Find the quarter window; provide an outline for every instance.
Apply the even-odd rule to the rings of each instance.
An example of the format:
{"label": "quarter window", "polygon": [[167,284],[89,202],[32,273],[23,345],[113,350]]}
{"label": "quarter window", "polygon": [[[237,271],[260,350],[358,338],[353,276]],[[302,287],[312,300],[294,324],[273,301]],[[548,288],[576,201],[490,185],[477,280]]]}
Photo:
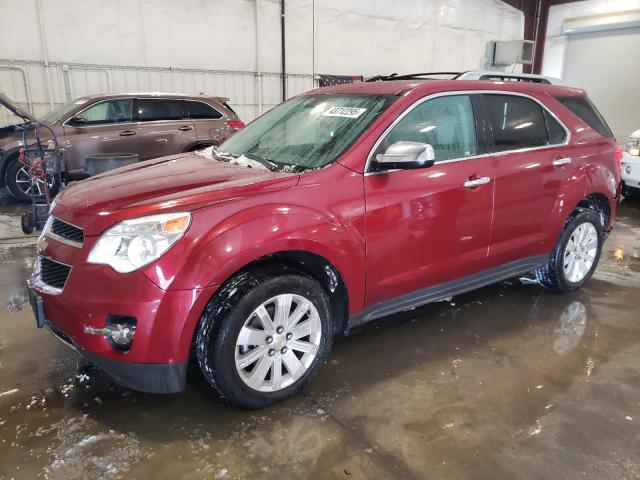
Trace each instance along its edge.
{"label": "quarter window", "polygon": [[199,101],[186,101],[187,106],[191,119],[218,119],[222,117],[222,114],[217,110],[211,106],[203,102]]}
{"label": "quarter window", "polygon": [[555,145],[562,144],[566,139],[567,133],[563,127],[560,124],[548,111],[544,110],[545,119],[548,133],[548,141],[550,145]]}
{"label": "quarter window", "polygon": [[487,115],[493,136],[493,150],[498,152],[533,147],[548,145],[548,134],[543,109],[537,102],[524,97],[512,95],[504,95],[489,94],[484,95]]}
{"label": "quarter window", "polygon": [[433,147],[436,162],[472,156],[477,154],[477,143],[474,114],[471,100],[468,95],[453,95],[440,97],[425,101],[416,107],[398,122],[382,141],[375,154],[383,153],[394,143],[400,141],[409,141],[429,144]]}
{"label": "quarter window", "polygon": [[82,125],[112,124],[117,123],[124,123],[132,121],[132,99],[119,99],[115,100],[103,101],[89,107],[77,115],[79,117],[83,119]]}
{"label": "quarter window", "polygon": [[603,136],[610,138],[613,138],[613,134],[602,116],[589,99],[585,96],[570,96],[568,97],[556,97],[560,102],[583,121]]}
{"label": "quarter window", "polygon": [[138,99],[138,105],[137,114],[139,121],[179,120],[184,119],[183,110],[183,101],[179,100],[147,99]]}

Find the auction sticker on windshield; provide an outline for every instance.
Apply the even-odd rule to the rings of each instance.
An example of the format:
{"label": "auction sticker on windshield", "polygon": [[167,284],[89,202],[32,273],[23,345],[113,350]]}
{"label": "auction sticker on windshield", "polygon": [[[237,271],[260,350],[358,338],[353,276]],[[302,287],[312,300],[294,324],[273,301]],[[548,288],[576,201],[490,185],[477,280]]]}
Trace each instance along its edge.
{"label": "auction sticker on windshield", "polygon": [[353,118],[357,118],[363,114],[367,110],[366,108],[346,107],[332,107],[323,114],[323,116],[338,117]]}

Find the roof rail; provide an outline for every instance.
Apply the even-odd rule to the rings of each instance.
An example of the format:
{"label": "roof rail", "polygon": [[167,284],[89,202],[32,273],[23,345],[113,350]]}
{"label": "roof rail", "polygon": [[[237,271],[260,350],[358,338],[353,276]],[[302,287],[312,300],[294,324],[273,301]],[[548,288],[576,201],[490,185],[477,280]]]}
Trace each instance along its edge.
{"label": "roof rail", "polygon": [[393,73],[389,75],[379,75],[371,77],[366,79],[365,82],[387,81],[398,80],[434,80],[434,78],[428,78],[435,76],[450,76],[452,79],[457,76],[461,74],[461,72],[423,72],[421,73],[415,73],[399,75],[397,73]]}
{"label": "roof rail", "polygon": [[[528,82],[544,84],[563,84],[560,80],[550,77],[539,75],[520,73],[511,73],[496,71],[473,70],[462,72],[429,72],[405,74],[401,75],[394,73],[387,75],[378,75],[366,79],[365,82],[387,81],[400,80],[439,80],[443,79],[458,80],[475,80],[498,81],[509,81]],[[450,78],[433,78],[433,77],[447,76]]]}
{"label": "roof rail", "polygon": [[495,71],[489,71],[475,70],[462,73],[455,78],[457,80],[476,80],[499,81],[507,81],[528,82],[544,84],[557,84],[561,82],[553,78],[534,74],[518,73],[514,73]]}

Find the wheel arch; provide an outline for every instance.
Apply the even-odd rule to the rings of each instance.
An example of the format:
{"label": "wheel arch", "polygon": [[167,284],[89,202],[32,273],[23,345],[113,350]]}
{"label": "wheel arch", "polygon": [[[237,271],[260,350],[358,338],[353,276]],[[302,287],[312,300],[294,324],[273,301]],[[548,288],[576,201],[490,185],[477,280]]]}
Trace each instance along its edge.
{"label": "wheel arch", "polygon": [[0,159],[0,186],[6,186],[6,181],[5,179],[8,166],[13,159],[18,156],[19,152],[19,148],[16,148],[5,151]]}
{"label": "wheel arch", "polygon": [[[280,272],[285,273],[295,271],[305,274],[316,280],[326,292],[331,303],[331,311],[335,321],[336,332],[344,332],[346,328],[349,314],[349,298],[348,289],[341,272],[331,261],[324,256],[308,250],[281,250],[255,259],[234,270],[219,287],[207,303],[214,299],[220,292],[225,290],[225,286],[242,274],[265,270],[270,270],[275,273]],[[195,325],[191,337],[195,336],[196,331]]]}

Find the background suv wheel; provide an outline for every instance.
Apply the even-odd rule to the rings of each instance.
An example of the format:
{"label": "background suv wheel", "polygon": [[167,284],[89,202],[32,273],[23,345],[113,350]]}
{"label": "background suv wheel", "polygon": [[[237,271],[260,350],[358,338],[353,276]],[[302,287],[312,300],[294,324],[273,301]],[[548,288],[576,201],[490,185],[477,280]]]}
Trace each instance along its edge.
{"label": "background suv wheel", "polygon": [[196,352],[199,365],[206,379],[222,396],[235,405],[251,408],[257,408],[281,401],[299,393],[318,372],[330,350],[334,332],[333,321],[330,317],[329,299],[320,284],[312,278],[301,273],[264,272],[241,273],[226,284],[208,305],[199,325],[196,338]]}
{"label": "background suv wheel", "polygon": [[590,209],[575,214],[567,221],[556,246],[549,259],[549,263],[535,272],[538,282],[544,287],[550,290],[560,292],[567,292],[579,289],[591,277],[597,266],[601,253],[604,236],[603,227],[599,215]]}
{"label": "background suv wheel", "polygon": [[[30,201],[33,195],[38,199],[44,198],[44,180],[37,181],[35,185],[32,185],[28,170],[23,164],[19,162],[18,157],[10,158],[5,174],[5,184],[10,193],[18,200],[23,201]],[[52,199],[60,188],[59,181],[56,176],[50,175],[47,177],[50,196]]]}

